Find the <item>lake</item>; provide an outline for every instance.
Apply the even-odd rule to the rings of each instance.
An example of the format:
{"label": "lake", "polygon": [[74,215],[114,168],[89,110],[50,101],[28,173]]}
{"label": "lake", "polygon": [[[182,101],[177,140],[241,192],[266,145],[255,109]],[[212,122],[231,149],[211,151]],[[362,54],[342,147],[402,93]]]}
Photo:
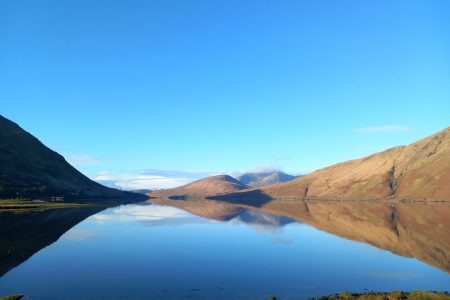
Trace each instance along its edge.
{"label": "lake", "polygon": [[253,206],[245,203],[233,204],[207,200],[181,200],[157,199],[150,203],[124,205],[105,209],[58,209],[20,214],[0,212],[0,295],[22,293],[36,300],[47,299],[266,299],[273,294],[279,299],[303,299],[346,291],[350,292],[405,290],[450,290],[450,204],[383,204],[326,202],[274,201],[263,206]]}

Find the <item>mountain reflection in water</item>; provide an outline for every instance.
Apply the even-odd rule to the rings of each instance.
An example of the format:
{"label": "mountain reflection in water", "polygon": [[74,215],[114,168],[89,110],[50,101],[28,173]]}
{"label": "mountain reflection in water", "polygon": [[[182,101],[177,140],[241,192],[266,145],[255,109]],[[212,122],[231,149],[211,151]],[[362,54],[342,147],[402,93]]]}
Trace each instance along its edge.
{"label": "mountain reflection in water", "polygon": [[[182,299],[188,296],[197,299],[264,299],[272,293],[283,299],[300,299],[349,290],[361,292],[365,289],[441,289],[450,283],[450,261],[450,204],[402,204],[339,202],[272,201],[256,206],[243,203],[229,203],[207,199],[185,200],[153,199],[147,203],[120,206],[107,209],[57,209],[18,214],[0,211],[0,294],[22,292],[36,299],[57,299],[56,295],[69,299],[103,299],[107,298],[124,299]],[[359,241],[376,247],[369,247],[348,240]],[[396,255],[415,258],[425,263],[403,258]]]}
{"label": "mountain reflection in water", "polygon": [[20,264],[38,251],[56,241],[67,231],[88,217],[102,210],[102,208],[67,208],[65,209],[52,209],[40,211],[20,212],[20,213],[9,211],[0,211],[0,278],[12,268]]}
{"label": "mountain reflection in water", "polygon": [[[413,257],[442,270],[450,273],[450,204],[446,203],[400,203],[392,204],[382,203],[318,201],[307,202],[301,201],[271,201],[262,206],[255,207],[248,204],[233,204],[211,200],[186,201],[182,200],[154,199],[154,203],[176,207],[208,219],[221,220],[227,220],[238,218],[247,223],[254,221],[261,223],[269,222],[273,226],[282,226],[293,221],[301,222],[335,235],[357,241],[363,242],[405,257]],[[247,218],[248,215],[253,215],[253,218]]]}

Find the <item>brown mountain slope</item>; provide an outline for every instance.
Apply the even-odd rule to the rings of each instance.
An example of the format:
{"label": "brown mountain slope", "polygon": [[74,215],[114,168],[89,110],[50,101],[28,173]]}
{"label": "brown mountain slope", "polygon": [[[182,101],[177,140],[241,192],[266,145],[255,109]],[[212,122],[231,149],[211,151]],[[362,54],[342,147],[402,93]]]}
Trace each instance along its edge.
{"label": "brown mountain slope", "polygon": [[338,164],[319,170],[297,179],[288,182],[265,187],[258,190],[246,191],[230,194],[228,198],[250,198],[257,194],[269,198],[284,196],[292,196],[307,199],[329,199],[352,200],[385,199],[389,198],[417,200],[450,200],[450,127],[410,145],[393,148],[367,157]]}
{"label": "brown mountain slope", "polygon": [[248,189],[248,187],[232,177],[227,175],[217,175],[198,180],[186,185],[177,188],[164,190],[160,190],[149,194],[150,196],[155,197],[185,196],[203,196],[219,194],[227,193],[244,189]]}

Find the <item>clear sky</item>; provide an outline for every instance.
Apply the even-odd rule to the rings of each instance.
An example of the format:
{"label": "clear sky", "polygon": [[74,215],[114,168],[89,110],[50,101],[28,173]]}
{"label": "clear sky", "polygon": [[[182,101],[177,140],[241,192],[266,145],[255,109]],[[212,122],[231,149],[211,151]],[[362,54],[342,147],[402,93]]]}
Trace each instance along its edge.
{"label": "clear sky", "polygon": [[90,178],[107,180],[125,188],[170,186],[212,173],[230,173],[260,168],[279,168],[293,174],[305,173],[341,161],[359,157],[394,146],[409,143],[450,125],[450,1],[390,1],[339,1],[199,0],[123,1],[103,0],[0,1],[0,113],[18,123],[50,147],[63,155]]}

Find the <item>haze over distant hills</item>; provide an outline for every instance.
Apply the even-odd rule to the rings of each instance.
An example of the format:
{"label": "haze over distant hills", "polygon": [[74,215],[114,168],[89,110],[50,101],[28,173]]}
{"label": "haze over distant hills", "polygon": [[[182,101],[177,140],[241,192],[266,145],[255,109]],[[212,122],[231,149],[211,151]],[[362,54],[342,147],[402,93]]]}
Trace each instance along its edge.
{"label": "haze over distant hills", "polygon": [[250,187],[232,177],[228,175],[217,175],[195,181],[186,185],[172,189],[160,190],[154,192],[148,195],[155,197],[185,196],[187,195],[192,196],[205,196],[210,195],[227,193],[246,189]]}
{"label": "haze over distant hills", "polygon": [[289,175],[281,171],[265,171],[261,172],[251,172],[245,173],[235,178],[244,184],[253,187],[257,187],[271,185],[273,184],[286,182],[294,179],[298,177],[298,176]]}
{"label": "haze over distant hills", "polygon": [[224,199],[244,199],[253,200],[257,194],[260,198],[268,199],[283,196],[291,196],[303,199],[331,199],[348,200],[393,199],[426,200],[450,200],[450,127],[409,145],[397,147],[363,158],[340,163],[317,171],[297,179],[288,182],[246,191],[233,193],[217,198]]}
{"label": "haze over distant hills", "polygon": [[0,115],[0,198],[33,198],[64,197],[67,199],[75,199],[79,200],[84,199],[145,199],[146,196],[134,193],[125,192],[103,186],[91,180],[78,171],[67,162],[63,157],[43,144],[36,138],[21,128],[15,123]]}

